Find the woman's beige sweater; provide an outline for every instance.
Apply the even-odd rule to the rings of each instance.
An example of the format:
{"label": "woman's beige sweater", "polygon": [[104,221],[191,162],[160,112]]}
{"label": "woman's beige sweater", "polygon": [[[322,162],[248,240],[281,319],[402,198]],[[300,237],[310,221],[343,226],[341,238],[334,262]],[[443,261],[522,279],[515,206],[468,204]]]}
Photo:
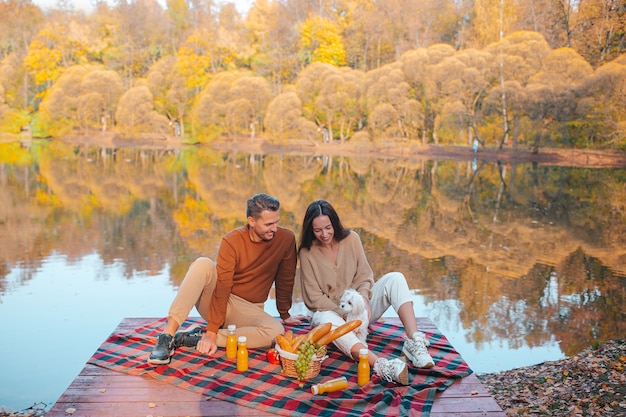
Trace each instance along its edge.
{"label": "woman's beige sweater", "polygon": [[352,230],[349,236],[339,242],[337,258],[334,264],[321,252],[318,245],[314,243],[309,250],[303,248],[300,252],[300,275],[303,300],[308,309],[312,311],[336,311],[340,316],[344,313],[339,306],[340,299],[344,291],[348,288],[354,288],[369,300],[371,296],[371,289],[374,283],[373,272],[367,260],[359,235]]}

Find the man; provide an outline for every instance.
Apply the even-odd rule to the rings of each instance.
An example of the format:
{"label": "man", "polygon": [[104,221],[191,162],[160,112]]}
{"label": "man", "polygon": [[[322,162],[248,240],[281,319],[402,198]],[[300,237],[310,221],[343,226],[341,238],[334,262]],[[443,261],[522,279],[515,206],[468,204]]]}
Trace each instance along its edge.
{"label": "man", "polygon": [[[273,284],[275,286],[277,310],[284,323],[297,324],[301,321],[290,316],[291,305],[297,258],[294,232],[278,226],[280,202],[267,194],[256,194],[247,201],[247,224],[231,231],[223,237],[215,264],[211,259],[202,257],[195,260],[190,266],[170,307],[164,333],[160,334],[148,362],[154,364],[167,364],[176,348],[182,346],[196,347],[197,351],[211,355],[226,344],[227,325],[236,324],[238,336],[246,336],[250,348],[270,346],[276,335],[284,333],[282,324],[264,311],[264,305]],[[196,328],[184,333],[176,333],[181,324],[185,321],[194,305],[207,323],[206,329]]]}

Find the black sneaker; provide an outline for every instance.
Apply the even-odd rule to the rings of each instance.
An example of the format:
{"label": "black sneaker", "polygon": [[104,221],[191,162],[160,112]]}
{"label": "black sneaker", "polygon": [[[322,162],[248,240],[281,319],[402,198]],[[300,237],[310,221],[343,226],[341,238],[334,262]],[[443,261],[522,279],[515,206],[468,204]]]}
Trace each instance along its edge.
{"label": "black sneaker", "polygon": [[155,364],[169,364],[171,355],[174,353],[173,338],[171,335],[164,333],[158,336],[157,343],[149,357],[148,363]]}
{"label": "black sneaker", "polygon": [[175,349],[183,346],[188,347],[196,347],[197,343],[201,338],[204,331],[201,327],[197,327],[185,332],[177,333],[174,338],[173,343],[173,348]]}

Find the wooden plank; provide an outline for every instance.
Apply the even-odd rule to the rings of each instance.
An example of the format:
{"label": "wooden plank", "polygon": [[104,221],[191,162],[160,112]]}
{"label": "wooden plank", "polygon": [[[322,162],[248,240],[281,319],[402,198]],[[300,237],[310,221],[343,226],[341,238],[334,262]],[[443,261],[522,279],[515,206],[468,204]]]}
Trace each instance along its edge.
{"label": "wooden plank", "polygon": [[[171,417],[182,416],[254,416],[267,417],[276,415],[261,412],[249,407],[242,406],[195,393],[147,376],[136,376],[120,373],[94,365],[86,364],[76,378],[48,412],[45,417],[67,417],[66,410],[72,408],[76,410],[72,416],[107,417],[114,416],[118,417],[155,416]],[[457,381],[443,392],[437,395],[430,414],[434,417],[502,417],[506,416],[475,375],[472,374]],[[154,318],[128,318],[121,321],[113,333],[123,333],[128,332],[155,320]],[[419,329],[431,332],[440,332],[429,318],[417,318]],[[391,322],[399,322],[397,318],[386,318]]]}

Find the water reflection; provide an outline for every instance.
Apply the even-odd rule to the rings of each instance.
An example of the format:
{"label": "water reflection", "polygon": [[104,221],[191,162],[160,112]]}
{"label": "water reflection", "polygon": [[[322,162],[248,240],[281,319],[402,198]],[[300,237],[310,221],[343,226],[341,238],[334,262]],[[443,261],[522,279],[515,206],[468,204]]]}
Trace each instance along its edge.
{"label": "water reflection", "polygon": [[[68,264],[80,264],[95,253],[105,269],[118,271],[119,278],[131,283],[139,276],[166,276],[171,291],[179,284],[190,261],[199,255],[215,256],[222,234],[245,221],[244,202],[252,194],[264,191],[280,198],[282,205],[281,224],[298,232],[304,209],[314,199],[323,198],[332,202],[348,226],[360,232],[372,267],[377,275],[396,269],[406,274],[414,293],[417,315],[428,315],[449,337],[476,371],[495,371],[543,361],[542,350],[558,350],[560,355],[573,355],[597,341],[623,337],[626,260],[626,170],[576,169],[525,164],[507,165],[474,160],[465,162],[280,154],[255,155],[218,152],[208,148],[185,148],[175,151],[76,147],[54,142],[33,142],[29,150],[10,144],[0,144],[0,255],[0,302],[9,301],[19,287],[28,285],[33,276],[47,270],[47,258],[62,255]],[[101,270],[84,275],[81,279],[97,281]],[[99,340],[111,329],[102,329]],[[494,360],[494,352],[503,356]]]}

